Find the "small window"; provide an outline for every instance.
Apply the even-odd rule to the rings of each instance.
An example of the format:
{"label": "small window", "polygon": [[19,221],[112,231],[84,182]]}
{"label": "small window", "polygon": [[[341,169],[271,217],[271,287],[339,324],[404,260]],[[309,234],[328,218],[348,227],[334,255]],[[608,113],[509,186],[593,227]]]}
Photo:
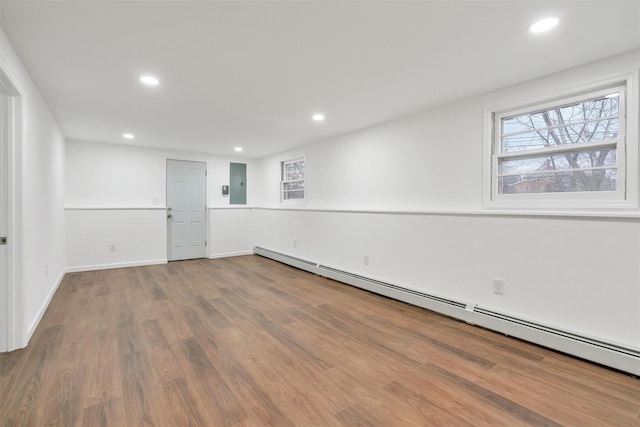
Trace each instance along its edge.
{"label": "small window", "polygon": [[595,207],[600,200],[625,200],[625,86],[615,86],[607,89],[528,108],[493,114],[494,120],[493,126],[494,132],[491,163],[492,183],[492,200],[533,201],[547,200],[552,202],[577,200]]}
{"label": "small window", "polygon": [[306,163],[304,158],[297,159],[283,162],[282,163],[281,199],[283,203],[295,204],[296,203],[301,203],[305,201],[305,187]]}

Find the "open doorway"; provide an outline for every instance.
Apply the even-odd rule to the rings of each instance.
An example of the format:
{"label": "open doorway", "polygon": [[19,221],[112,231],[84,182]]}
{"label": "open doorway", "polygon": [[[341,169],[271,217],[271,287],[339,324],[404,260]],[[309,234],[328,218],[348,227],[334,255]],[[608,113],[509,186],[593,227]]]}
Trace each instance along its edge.
{"label": "open doorway", "polygon": [[16,309],[14,300],[12,266],[14,242],[12,240],[13,234],[10,225],[11,199],[10,195],[12,174],[10,158],[12,154],[11,149],[14,131],[14,97],[9,94],[4,84],[0,84],[0,353],[15,349],[14,338],[12,332],[15,325],[14,318]]}
{"label": "open doorway", "polygon": [[22,346],[19,337],[15,335],[21,326],[22,302],[15,282],[16,248],[13,198],[14,194],[15,172],[13,168],[17,135],[20,129],[19,120],[20,93],[4,70],[0,68],[0,352],[10,351]]}
{"label": "open doorway", "polygon": [[8,242],[8,169],[9,165],[8,160],[8,148],[11,98],[6,94],[0,92],[0,352],[8,351],[9,347],[8,342],[9,317],[8,290],[9,283]]}

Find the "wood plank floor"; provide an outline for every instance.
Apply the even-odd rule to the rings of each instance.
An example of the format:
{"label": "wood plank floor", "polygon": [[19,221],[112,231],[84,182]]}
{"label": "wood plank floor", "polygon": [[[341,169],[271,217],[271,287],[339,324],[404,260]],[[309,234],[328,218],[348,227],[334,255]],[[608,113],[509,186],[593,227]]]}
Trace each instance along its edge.
{"label": "wood plank floor", "polygon": [[606,426],[640,426],[640,380],[635,378],[323,278],[256,256],[188,261],[153,266],[67,274],[27,348],[0,355],[0,422],[5,426],[412,426],[448,425],[453,426]]}

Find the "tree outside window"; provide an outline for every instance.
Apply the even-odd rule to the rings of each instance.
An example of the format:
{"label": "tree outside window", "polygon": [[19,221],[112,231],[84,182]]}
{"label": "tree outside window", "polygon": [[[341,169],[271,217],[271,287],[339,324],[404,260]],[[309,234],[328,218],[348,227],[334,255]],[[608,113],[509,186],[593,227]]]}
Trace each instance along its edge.
{"label": "tree outside window", "polygon": [[621,184],[619,178],[619,149],[623,131],[621,127],[624,87],[619,87],[588,95],[577,100],[561,102],[554,105],[522,112],[497,115],[495,126],[496,131],[494,165],[498,194],[598,192],[616,191]]}

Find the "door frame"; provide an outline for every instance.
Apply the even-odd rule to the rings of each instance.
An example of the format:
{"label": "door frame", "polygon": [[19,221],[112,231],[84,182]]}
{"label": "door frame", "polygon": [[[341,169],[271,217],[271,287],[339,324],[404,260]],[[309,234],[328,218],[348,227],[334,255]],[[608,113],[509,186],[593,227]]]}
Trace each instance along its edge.
{"label": "door frame", "polygon": [[[166,157],[164,160],[164,182],[166,215],[170,214],[169,210],[168,189],[168,180],[169,176],[168,171],[170,161],[180,161],[197,163],[201,163],[205,165],[205,183],[204,194],[205,198],[204,217],[205,225],[204,229],[205,249],[205,253],[204,257],[206,260],[209,256],[208,253],[209,249],[208,242],[209,227],[208,202],[208,179],[209,163],[208,161],[188,159],[172,158]],[[171,247],[171,239],[170,226],[167,217],[166,229],[166,242],[165,246],[166,250],[166,258],[168,262],[172,262],[169,258]]]}
{"label": "door frame", "polygon": [[2,113],[7,115],[7,132],[0,135],[0,143],[4,147],[6,155],[1,166],[7,171],[7,179],[0,191],[5,191],[7,206],[6,218],[7,222],[7,271],[1,274],[5,274],[4,281],[0,281],[0,296],[4,297],[6,315],[0,316],[0,352],[10,351],[24,347],[26,335],[23,325],[24,307],[24,296],[21,284],[22,277],[21,270],[21,220],[19,198],[21,182],[19,178],[20,170],[21,141],[23,120],[22,115],[22,97],[23,91],[4,60],[0,56],[0,92],[8,97],[8,107],[6,112]]}

